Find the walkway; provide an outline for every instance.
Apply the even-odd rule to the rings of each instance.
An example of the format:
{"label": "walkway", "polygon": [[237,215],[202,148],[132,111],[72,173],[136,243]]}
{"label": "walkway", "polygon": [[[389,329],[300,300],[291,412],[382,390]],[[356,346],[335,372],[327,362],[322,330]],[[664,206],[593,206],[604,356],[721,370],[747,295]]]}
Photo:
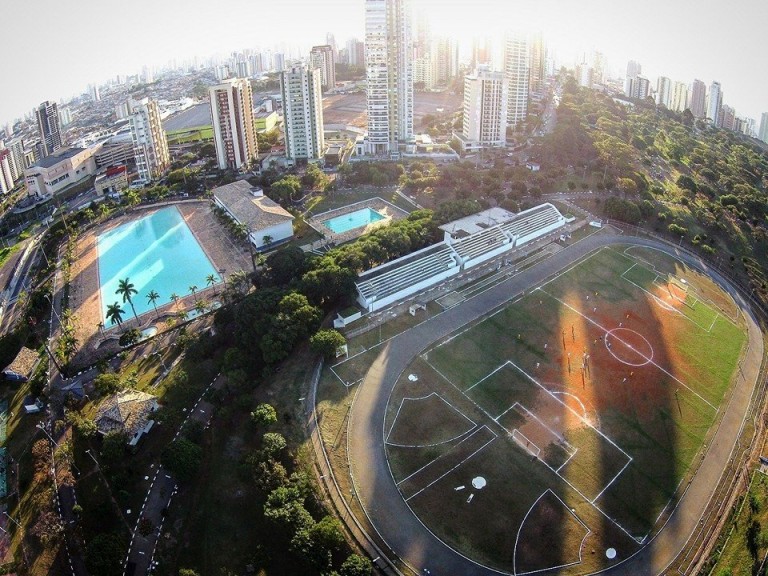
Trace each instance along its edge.
{"label": "walkway", "polygon": [[[478,565],[445,545],[427,530],[404,502],[390,474],[384,449],[383,428],[387,402],[398,377],[414,358],[433,343],[508,302],[521,293],[541,285],[545,280],[600,247],[616,244],[647,246],[670,252],[672,248],[654,240],[605,234],[591,236],[560,251],[541,263],[510,278],[482,293],[392,339],[384,348],[357,389],[348,424],[348,450],[350,469],[356,493],[376,530],[391,549],[417,572],[435,574],[490,575],[498,572]],[[730,458],[746,414],[763,355],[763,345],[760,331],[739,295],[734,293],[735,302],[744,308],[749,324],[750,351],[748,360],[744,362],[744,377],[738,380],[720,425],[699,470],[661,533],[636,555],[608,571],[611,575],[632,576],[658,574],[674,561],[695,529]],[[702,263],[685,253],[678,252],[674,255],[699,269]],[[707,270],[724,287],[727,283],[713,270]]]}

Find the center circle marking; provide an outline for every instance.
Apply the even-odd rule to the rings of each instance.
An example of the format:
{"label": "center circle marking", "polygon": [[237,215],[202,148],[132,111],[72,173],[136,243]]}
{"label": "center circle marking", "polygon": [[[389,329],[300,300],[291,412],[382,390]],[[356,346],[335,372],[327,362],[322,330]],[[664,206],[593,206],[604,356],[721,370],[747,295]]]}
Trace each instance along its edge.
{"label": "center circle marking", "polygon": [[[628,328],[615,328],[606,332],[604,339],[604,343],[607,350],[615,359],[624,364],[629,366],[636,367],[644,366],[652,361],[654,353],[653,348],[650,343],[643,335],[636,331]],[[640,356],[637,360],[632,361],[615,352],[613,348],[616,343],[620,346],[624,346],[635,353],[630,356],[635,357]],[[642,341],[642,346],[635,346],[629,343],[628,340],[638,338]]]}

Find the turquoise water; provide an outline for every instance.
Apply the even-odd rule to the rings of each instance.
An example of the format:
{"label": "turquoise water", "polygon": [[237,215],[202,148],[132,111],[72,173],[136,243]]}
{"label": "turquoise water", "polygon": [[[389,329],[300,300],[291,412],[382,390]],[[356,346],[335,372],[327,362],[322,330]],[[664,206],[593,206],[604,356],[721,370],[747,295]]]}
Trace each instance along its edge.
{"label": "turquoise water", "polygon": [[122,296],[115,293],[121,279],[128,278],[138,293],[132,296],[134,306],[138,315],[153,309],[146,296],[152,289],[158,293],[157,307],[168,304],[173,293],[183,298],[190,294],[189,287],[195,284],[200,292],[208,286],[206,279],[212,273],[219,283],[220,278],[213,265],[200,246],[176,207],[170,206],[138,220],[124,224],[97,236],[98,262],[101,298],[102,318],[106,326],[111,326],[105,317],[108,304],[118,302],[125,311],[124,320],[132,319],[133,313],[128,303],[123,304]]}
{"label": "turquoise water", "polygon": [[379,221],[387,217],[369,208],[364,208],[350,213],[323,221],[323,224],[335,233],[341,233]]}

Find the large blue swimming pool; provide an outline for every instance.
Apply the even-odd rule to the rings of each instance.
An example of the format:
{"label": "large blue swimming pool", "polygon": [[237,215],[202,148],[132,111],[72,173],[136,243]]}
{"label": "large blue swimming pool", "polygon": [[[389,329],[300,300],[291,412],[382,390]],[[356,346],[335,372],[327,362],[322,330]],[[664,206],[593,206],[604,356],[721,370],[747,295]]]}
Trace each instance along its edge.
{"label": "large blue swimming pool", "polygon": [[207,277],[212,274],[219,283],[220,278],[213,265],[197,241],[177,208],[172,206],[157,211],[141,219],[124,224],[97,236],[98,264],[100,284],[102,318],[107,327],[106,312],[107,306],[118,301],[125,311],[124,320],[129,320],[133,315],[128,303],[123,304],[122,297],[115,292],[121,279],[128,278],[138,292],[132,298],[138,315],[153,309],[146,296],[152,289],[160,295],[155,304],[159,307],[170,302],[170,296],[174,293],[181,297],[190,295],[190,286],[195,285],[199,291],[207,287]]}
{"label": "large blue swimming pool", "polygon": [[364,208],[359,210],[333,218],[323,221],[323,224],[335,233],[343,233],[356,228],[362,227],[375,222],[385,219],[385,216],[369,208]]}

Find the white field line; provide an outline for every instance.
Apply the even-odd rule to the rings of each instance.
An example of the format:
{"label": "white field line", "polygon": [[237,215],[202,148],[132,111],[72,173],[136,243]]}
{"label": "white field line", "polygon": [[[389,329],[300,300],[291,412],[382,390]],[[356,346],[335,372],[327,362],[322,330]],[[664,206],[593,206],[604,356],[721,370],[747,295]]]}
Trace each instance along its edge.
{"label": "white field line", "polygon": [[439,477],[425,486],[417,492],[405,499],[406,502],[411,499],[415,497],[439,481],[446,476],[451,473],[459,467],[472,458],[477,454],[484,449],[498,438],[495,434],[493,438],[492,438],[471,454]]}
{"label": "white field line", "polygon": [[522,448],[533,456],[538,459],[541,452],[541,448],[521,432],[517,429],[513,429],[511,436],[514,441]]}
{"label": "white field line", "polygon": [[[454,446],[449,451],[442,454],[436,457],[406,477],[396,483],[397,487],[398,486],[431,465],[441,459],[447,456],[456,448],[461,444],[473,436],[479,431],[488,427],[483,425],[478,427],[471,432],[468,436]],[[494,440],[497,436],[494,432]]]}
{"label": "white field line", "polygon": [[[402,398],[396,414],[386,438],[385,439],[385,444],[396,447],[413,448],[431,447],[448,443],[461,437],[469,433],[477,424],[452,404],[446,400],[439,393],[434,392],[422,397],[406,397]],[[435,396],[469,422],[470,427],[452,438],[431,444],[422,444],[406,445],[389,442],[389,437],[393,430],[401,409],[406,400],[414,401],[425,400],[431,396]]]}
{"label": "white field line", "polygon": [[[719,409],[704,398],[689,386],[655,362],[640,352],[636,351],[639,355],[657,368],[690,392],[711,408],[717,413]],[[543,292],[580,316],[588,322],[602,330],[607,334],[610,330],[586,315],[554,296],[540,288],[538,289]],[[612,336],[621,342],[629,348],[629,344],[614,334]]]}
{"label": "white field line", "polygon": [[650,292],[643,287],[628,279],[629,278],[622,277],[625,281],[634,286],[649,296],[664,310],[668,312],[672,312],[676,313],[681,314],[677,309],[663,301],[661,298]]}
{"label": "white field line", "polygon": [[[576,261],[573,265],[566,269],[558,273],[542,284],[539,288],[540,289],[547,285],[556,281],[562,276],[567,274],[571,271],[580,266],[592,258],[596,256],[602,252],[606,248],[604,247],[599,249]],[[536,289],[532,289],[531,292]]]}
{"label": "white field line", "polygon": [[624,471],[630,464],[633,461],[631,457],[625,464],[600,492],[597,496],[595,496],[591,503],[596,502],[600,497],[613,483]]}
{"label": "white field line", "polygon": [[715,324],[720,316],[719,312],[716,312],[712,322],[707,332],[711,333],[712,330]]}
{"label": "white field line", "polygon": [[[572,449],[574,452],[578,450],[572,446],[565,438],[553,430],[546,424],[534,413],[518,402],[515,402],[511,408],[518,406],[523,412],[524,410],[526,416],[536,421],[539,425],[550,433],[556,439],[566,445],[567,445],[568,449],[564,448],[567,454],[572,454]],[[558,398],[557,401],[562,403]],[[527,436],[525,440],[528,440]],[[508,408],[505,413],[509,410]]]}
{"label": "white field line", "polygon": [[474,384],[465,390],[465,392],[472,390],[476,386],[492,376],[502,369],[506,367],[507,363],[505,362],[479,380]]}
{"label": "white field line", "polygon": [[555,471],[558,476],[560,476],[560,470],[568,464],[571,460],[578,453],[579,449],[575,449],[573,453],[569,455],[569,456]]}
{"label": "white field line", "polygon": [[572,398],[577,402],[578,402],[582,409],[584,418],[588,418],[588,412],[585,406],[579,397],[569,392],[563,391],[550,391],[554,395],[559,395],[568,396]]}

